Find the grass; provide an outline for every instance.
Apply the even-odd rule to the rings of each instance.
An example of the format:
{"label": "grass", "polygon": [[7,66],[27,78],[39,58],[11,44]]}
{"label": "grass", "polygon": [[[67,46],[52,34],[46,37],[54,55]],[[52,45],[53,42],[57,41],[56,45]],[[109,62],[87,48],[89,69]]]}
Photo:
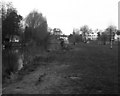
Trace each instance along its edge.
{"label": "grass", "polygon": [[[118,91],[118,47],[117,45],[113,45],[113,50],[112,48],[111,50],[109,45],[98,45],[94,43],[88,44],[81,43],[74,46],[72,46],[72,49],[68,51],[63,51],[59,50],[50,52],[46,55],[41,56],[39,52],[36,51],[38,50],[31,51],[31,55],[33,51],[33,53],[37,55],[32,61],[31,65],[29,65],[24,69],[22,73],[28,72],[30,75],[26,74],[26,78],[30,77],[31,77],[33,73],[36,74],[40,74],[41,70],[40,68],[44,69],[44,72],[48,74],[48,75],[45,76],[42,82],[42,85],[36,85],[38,86],[37,91],[38,89],[39,93],[66,94],[91,94],[95,93],[95,94],[99,93],[103,94],[112,93],[117,93]],[[39,91],[42,86],[46,86],[44,90]],[[76,77],[75,76],[79,79],[71,79],[72,77]],[[29,79],[30,80],[32,80],[28,82],[34,83],[31,81],[34,79]],[[28,90],[28,94],[30,92],[29,88]],[[46,63],[44,64],[40,63],[42,62]],[[25,85],[24,85],[25,87],[27,86]],[[44,66],[46,67],[41,67]],[[57,82],[59,83],[54,83]],[[17,83],[16,86],[18,85]],[[18,84],[21,85],[23,84]],[[37,72],[36,70],[37,68]]]}
{"label": "grass", "polygon": [[77,50],[74,50],[65,54],[61,54],[64,56],[60,56],[58,59],[58,61],[62,63],[66,62],[66,63],[70,64],[70,67],[61,74],[65,74],[68,75],[75,73],[73,74],[78,74],[78,75],[82,73],[83,74],[83,78],[82,85],[83,89],[85,89],[88,91],[84,91],[81,93],[94,93],[100,90],[101,91],[103,91],[100,93],[114,93],[118,91],[117,87],[118,83],[118,47],[116,45],[112,47],[114,48],[110,50],[109,45],[104,45],[86,44],[80,44],[75,46],[76,47],[75,49]]}

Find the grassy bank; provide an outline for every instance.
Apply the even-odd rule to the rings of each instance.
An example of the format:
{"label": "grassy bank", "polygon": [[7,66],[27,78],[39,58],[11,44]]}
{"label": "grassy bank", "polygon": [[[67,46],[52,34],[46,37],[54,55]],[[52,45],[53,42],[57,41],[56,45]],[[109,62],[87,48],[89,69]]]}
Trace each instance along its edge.
{"label": "grassy bank", "polygon": [[23,93],[30,94],[73,94],[71,93],[78,94],[88,94],[97,93],[101,94],[110,93],[117,93],[118,87],[118,46],[116,45],[113,46],[113,49],[110,49],[109,45],[105,45],[87,44],[81,43],[71,47],[73,47],[74,48],[68,51],[62,51],[62,50],[47,52],[49,53],[44,53],[44,55],[42,55],[37,51],[34,50],[34,55],[35,57],[28,66],[24,67],[24,68],[23,72],[21,71],[21,75],[23,75],[22,73],[24,73],[24,74],[23,79],[19,81],[8,86],[4,91],[4,93],[8,94],[12,93],[13,94],[25,94]]}

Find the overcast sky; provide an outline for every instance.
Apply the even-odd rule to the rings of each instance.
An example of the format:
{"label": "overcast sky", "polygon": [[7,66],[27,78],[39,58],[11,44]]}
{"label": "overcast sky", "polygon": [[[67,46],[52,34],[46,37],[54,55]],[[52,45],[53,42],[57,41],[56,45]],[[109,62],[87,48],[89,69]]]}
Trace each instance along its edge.
{"label": "overcast sky", "polygon": [[11,1],[16,9],[18,10],[18,13],[24,17],[26,17],[33,9],[37,9],[47,18],[48,26],[52,28],[56,28],[55,27],[59,28],[64,32],[62,33],[68,34],[72,33],[73,28],[79,28],[84,25],[86,24],[87,25],[91,28],[94,29],[98,28],[103,30],[104,29],[110,25],[116,25],[114,26],[118,27],[118,1],[120,0],[2,0],[5,1]]}

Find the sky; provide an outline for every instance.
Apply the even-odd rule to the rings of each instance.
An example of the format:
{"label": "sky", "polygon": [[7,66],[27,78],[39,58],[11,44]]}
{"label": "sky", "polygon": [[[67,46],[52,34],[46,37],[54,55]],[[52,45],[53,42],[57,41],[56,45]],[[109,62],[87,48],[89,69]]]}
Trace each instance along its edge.
{"label": "sky", "polygon": [[118,29],[118,3],[120,0],[2,0],[5,1],[10,1],[12,2],[14,7],[17,9],[18,13],[24,17],[26,17],[31,11],[35,9],[42,13],[47,19],[48,26],[52,28],[60,28],[64,34],[69,34],[73,32],[73,28],[79,28],[83,26],[83,25],[87,25],[94,30],[96,29],[100,29],[103,30],[109,26],[110,25],[115,25]]}

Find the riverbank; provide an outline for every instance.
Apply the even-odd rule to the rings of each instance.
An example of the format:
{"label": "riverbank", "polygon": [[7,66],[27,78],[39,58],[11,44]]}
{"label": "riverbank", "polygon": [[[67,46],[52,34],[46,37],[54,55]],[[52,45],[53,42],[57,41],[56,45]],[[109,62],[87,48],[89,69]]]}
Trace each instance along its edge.
{"label": "riverbank", "polygon": [[118,69],[117,71],[118,65],[118,58],[117,60],[118,54],[117,45],[113,46],[113,47],[112,51],[106,44],[106,46],[100,45],[102,46],[91,44],[78,44],[72,47],[74,48],[68,51],[60,51],[62,50],[56,51],[52,51],[47,53],[43,56],[38,52],[36,50],[36,56],[34,55],[35,57],[28,66],[24,67],[24,68],[19,75],[21,74],[22,78],[22,79],[12,83],[6,87],[3,91],[3,94],[90,94],[94,93],[98,94],[113,93],[117,93],[118,87]]}

